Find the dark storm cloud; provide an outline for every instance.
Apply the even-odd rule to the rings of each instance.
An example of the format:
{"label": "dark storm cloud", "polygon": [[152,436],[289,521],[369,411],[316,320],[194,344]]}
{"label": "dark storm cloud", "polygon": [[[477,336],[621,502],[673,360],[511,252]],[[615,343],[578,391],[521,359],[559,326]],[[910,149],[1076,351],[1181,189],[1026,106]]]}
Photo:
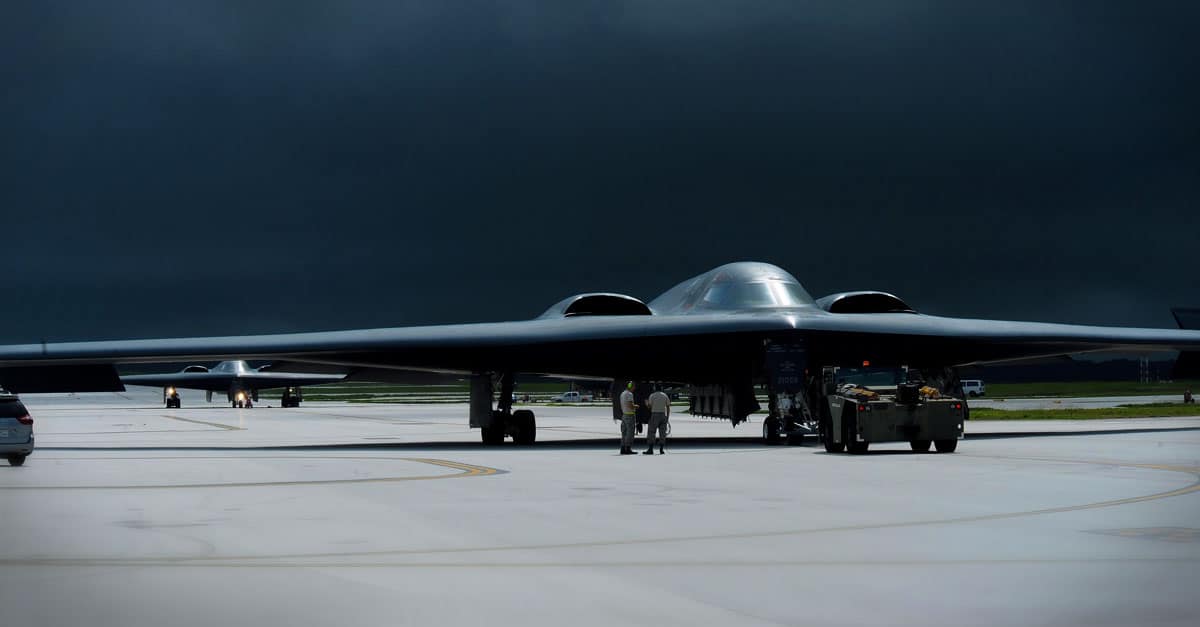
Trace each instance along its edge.
{"label": "dark storm cloud", "polygon": [[126,3],[42,2],[1,8],[0,123],[6,298],[0,341],[256,332],[530,317],[568,293],[605,288],[649,299],[674,283],[725,261],[758,258],[790,269],[816,295],[847,289],[885,288],[936,314],[1169,326],[1168,305],[1200,303],[1194,248],[1200,235],[1200,135],[1195,8],[1183,3],[422,2]]}

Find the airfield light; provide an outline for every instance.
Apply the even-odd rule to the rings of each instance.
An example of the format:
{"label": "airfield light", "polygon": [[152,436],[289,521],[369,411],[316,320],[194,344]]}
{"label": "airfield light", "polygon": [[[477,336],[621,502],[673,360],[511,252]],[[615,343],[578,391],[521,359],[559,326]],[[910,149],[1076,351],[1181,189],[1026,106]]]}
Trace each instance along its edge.
{"label": "airfield light", "polygon": [[863,360],[862,365],[864,367],[869,367],[870,365],[870,361],[868,360]]}

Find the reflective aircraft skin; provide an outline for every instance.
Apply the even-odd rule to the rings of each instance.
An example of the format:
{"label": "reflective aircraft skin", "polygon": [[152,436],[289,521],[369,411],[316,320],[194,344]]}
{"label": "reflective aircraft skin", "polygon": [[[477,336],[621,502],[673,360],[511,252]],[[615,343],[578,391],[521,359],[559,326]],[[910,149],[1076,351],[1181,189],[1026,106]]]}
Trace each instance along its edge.
{"label": "reflective aircraft skin", "polygon": [[[227,394],[227,400],[236,405],[257,402],[259,390],[278,388],[299,388],[303,386],[336,382],[343,379],[344,375],[327,375],[281,372],[272,370],[267,367],[256,369],[249,366],[245,361],[222,361],[211,369],[201,366],[189,366],[178,372],[155,374],[125,375],[120,377],[122,384],[164,387],[166,397],[173,394],[175,388],[204,390],[208,392],[207,400],[211,402],[212,392],[223,392]],[[175,401],[178,406],[177,396]]]}
{"label": "reflective aircraft skin", "polygon": [[[310,373],[346,372],[352,380],[400,381],[411,371],[473,374],[471,425],[484,427],[484,441],[501,442],[506,432],[522,442],[532,442],[534,427],[532,413],[512,410],[509,400],[514,373],[617,380],[667,381],[711,388],[733,399],[727,410],[713,414],[738,422],[757,409],[754,387],[773,381],[772,351],[783,350],[808,378],[823,366],[904,365],[932,373],[963,365],[1097,351],[1200,350],[1200,331],[1092,326],[949,318],[919,314],[897,297],[881,292],[847,292],[814,300],[793,276],[773,264],[741,261],[721,266],[676,285],[648,304],[620,294],[580,294],[560,301],[536,319],[523,321],[271,335],[111,341],[0,346],[0,383],[20,393],[22,387],[44,391],[120,389],[113,364],[212,359],[273,359],[277,368]],[[493,381],[501,384],[500,409],[491,410]]]}

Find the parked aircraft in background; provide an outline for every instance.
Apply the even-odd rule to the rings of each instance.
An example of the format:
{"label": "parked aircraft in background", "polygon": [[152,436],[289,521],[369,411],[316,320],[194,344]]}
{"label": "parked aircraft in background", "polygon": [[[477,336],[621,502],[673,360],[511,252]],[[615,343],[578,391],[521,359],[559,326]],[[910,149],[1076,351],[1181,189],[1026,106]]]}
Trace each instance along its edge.
{"label": "parked aircraft in background", "polygon": [[252,407],[259,399],[259,390],[285,388],[281,403],[282,407],[298,407],[302,399],[301,386],[336,382],[343,379],[345,375],[319,375],[273,371],[269,366],[257,369],[240,360],[221,362],[211,369],[204,366],[191,365],[178,372],[157,374],[122,375],[119,380],[124,384],[162,387],[164,391],[164,402],[168,408],[182,406],[178,389],[193,389],[206,391],[206,400],[211,403],[214,392],[224,392],[232,407]]}
{"label": "parked aircraft in background", "polygon": [[[684,281],[648,303],[630,296],[611,293],[583,293],[558,302],[536,319],[524,321],[251,336],[110,341],[0,346],[0,383],[16,392],[122,390],[115,364],[239,358],[272,360],[275,368],[309,374],[347,373],[350,380],[403,381],[409,372],[459,373],[471,376],[470,426],[481,428],[484,443],[499,444],[508,434],[521,444],[534,442],[536,429],[532,411],[511,409],[514,377],[518,373],[611,380],[615,391],[625,380],[675,382],[689,387],[693,413],[740,422],[759,408],[755,392],[764,386],[771,400],[769,420],[783,420],[777,409],[785,397],[821,415],[821,372],[827,367],[904,365],[929,385],[960,394],[955,366],[1096,351],[1200,350],[1200,331],[1110,327],[947,318],[921,314],[895,295],[876,291],[845,292],[814,300],[788,272],[766,263],[742,262],[724,265]],[[501,391],[495,407],[495,384]]]}

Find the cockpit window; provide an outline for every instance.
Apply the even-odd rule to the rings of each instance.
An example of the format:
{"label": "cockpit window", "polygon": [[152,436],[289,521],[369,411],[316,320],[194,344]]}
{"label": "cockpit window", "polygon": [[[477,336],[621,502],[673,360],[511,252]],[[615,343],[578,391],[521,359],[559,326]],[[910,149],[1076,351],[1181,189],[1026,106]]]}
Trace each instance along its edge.
{"label": "cockpit window", "polygon": [[812,299],[798,284],[772,280],[768,281],[746,283],[724,282],[715,282],[710,285],[704,296],[703,303],[708,307],[728,308],[785,307],[800,306],[812,303]]}
{"label": "cockpit window", "polygon": [[648,307],[655,313],[694,313],[763,308],[797,308],[814,306],[815,302],[794,277],[781,269],[769,264],[754,262],[737,262],[721,266],[677,285],[649,303]]}

